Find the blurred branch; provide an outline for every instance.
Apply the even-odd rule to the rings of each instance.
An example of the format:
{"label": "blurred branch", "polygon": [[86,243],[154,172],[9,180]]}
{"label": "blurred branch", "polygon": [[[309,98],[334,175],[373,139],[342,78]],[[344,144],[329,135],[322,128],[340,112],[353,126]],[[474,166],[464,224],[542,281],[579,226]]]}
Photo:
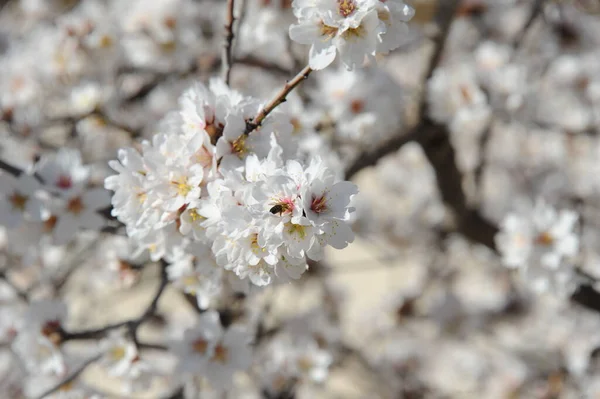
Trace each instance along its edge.
{"label": "blurred branch", "polygon": [[[374,148],[366,150],[359,154],[351,165],[346,170],[346,178],[350,179],[358,172],[366,167],[375,165],[380,159],[387,155],[394,153],[405,144],[416,139],[420,136],[421,132],[429,127],[427,125],[429,121],[424,117],[427,115],[426,90],[422,91],[419,112],[419,123],[407,133],[401,131],[397,132],[389,139]],[[433,51],[426,70],[422,86],[425,87],[428,81],[432,76],[435,69],[440,63],[444,49],[445,41],[448,36],[454,17],[460,2],[459,0],[449,0],[440,2],[437,9],[436,20],[439,30],[438,34],[433,38]]]}
{"label": "blurred branch", "polygon": [[535,0],[533,5],[529,16],[526,22],[515,39],[513,43],[513,48],[516,49],[521,46],[521,42],[522,43],[529,30],[538,17],[543,11],[543,7],[546,0]]}
{"label": "blurred branch", "polygon": [[29,301],[28,294],[13,283],[8,276],[7,276],[5,271],[3,270],[4,271],[0,271],[0,280],[3,280],[15,293],[19,298],[26,302],[28,302]]}
{"label": "blurred branch", "polygon": [[0,169],[16,177],[18,177],[22,172],[22,170],[9,164],[5,162],[0,159]]}
{"label": "blurred branch", "polygon": [[123,321],[99,328],[80,331],[75,332],[61,331],[61,337],[62,341],[76,340],[95,339],[103,336],[109,331],[123,327],[127,327],[134,343],[138,348],[140,344],[138,340],[137,334],[139,327],[156,313],[158,302],[168,284],[168,275],[166,270],[168,265],[165,261],[161,261],[161,276],[159,286],[152,300],[142,315],[134,319]]}
{"label": "blurred branch", "polygon": [[268,72],[274,73],[279,75],[290,76],[293,72],[289,69],[284,67],[277,64],[268,62],[252,56],[247,56],[245,57],[235,58],[234,62],[237,64],[242,64],[247,66],[256,67],[264,70]]}
{"label": "blurred branch", "polygon": [[456,163],[456,153],[450,142],[449,133],[445,126],[437,124],[426,117],[424,123],[424,127],[417,140],[422,147],[430,163],[435,170],[437,185],[443,200],[452,210],[456,217],[456,229],[467,238],[495,250],[494,237],[499,229],[481,216],[479,212],[469,206],[462,185],[463,177]]}
{"label": "blurred branch", "polygon": [[101,355],[96,355],[86,361],[76,370],[65,379],[39,396],[38,399],[42,399],[60,390],[67,385],[73,381],[90,365],[101,358]]}
{"label": "blurred branch", "polygon": [[225,37],[225,41],[224,52],[222,60],[223,78],[226,84],[229,85],[230,81],[230,77],[232,65],[232,47],[234,36],[234,31],[233,27],[235,20],[234,12],[235,4],[235,0],[227,0],[226,12]]}
{"label": "blurred branch", "polygon": [[[420,104],[419,122],[411,131],[403,135],[398,134],[372,150],[364,152],[357,157],[355,162],[346,169],[346,179],[350,178],[365,167],[374,165],[384,156],[395,152],[408,142],[414,141],[420,144],[436,173],[437,185],[443,200],[453,211],[456,216],[456,229],[469,239],[495,249],[494,238],[498,228],[483,218],[477,211],[469,206],[462,187],[463,177],[456,164],[455,151],[450,142],[448,130],[446,126],[439,124],[429,118],[425,90],[424,89]],[[425,74],[424,87],[441,60],[445,45],[459,1],[441,1],[438,9],[436,18],[440,30],[434,41],[434,49]]]}
{"label": "blurred branch", "polygon": [[587,308],[595,311],[600,312],[600,294],[588,283],[579,285],[575,292],[571,295],[571,300]]}

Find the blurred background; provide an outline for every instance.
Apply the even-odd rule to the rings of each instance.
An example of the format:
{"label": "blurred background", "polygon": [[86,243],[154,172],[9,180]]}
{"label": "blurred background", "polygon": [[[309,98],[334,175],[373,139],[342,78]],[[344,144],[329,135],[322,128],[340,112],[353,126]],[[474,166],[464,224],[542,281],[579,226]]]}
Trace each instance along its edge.
{"label": "blurred background", "polygon": [[[317,154],[359,187],[352,223],[358,238],[347,249],[329,251],[324,261],[310,265],[309,273],[293,284],[267,288],[244,299],[215,298],[216,307],[234,318],[259,319],[261,327],[271,332],[260,346],[257,377],[241,377],[227,397],[316,398],[600,398],[600,296],[593,287],[600,276],[600,136],[600,2],[592,0],[412,0],[416,12],[403,45],[364,70],[349,71],[338,65],[314,73],[281,107],[292,115],[299,146],[308,154]],[[66,147],[78,149],[91,170],[91,184],[101,187],[119,148],[138,145],[160,130],[159,120],[176,108],[179,95],[194,82],[220,74],[225,12],[225,0],[12,0],[0,1],[0,161],[26,171],[41,157]],[[22,240],[18,246],[7,229],[0,228],[0,263],[12,284],[32,298],[61,297],[69,304],[69,325],[77,329],[136,317],[152,297],[158,282],[158,266],[133,267],[122,256],[126,244],[109,232],[83,232],[73,242],[60,247]],[[286,32],[294,19],[290,0],[246,0],[238,3],[231,87],[266,101],[306,63],[307,48],[291,43]],[[505,218],[512,213],[527,221],[539,201],[578,213],[577,250],[560,264],[561,272],[507,267],[507,253],[519,250],[519,234],[506,230]],[[280,331],[308,329],[328,358],[320,375],[308,374],[275,390],[264,369],[273,362]],[[188,325],[196,315],[194,300],[171,285],[161,299],[156,316],[141,328],[143,338],[161,344],[176,327]],[[80,379],[107,397],[144,398],[183,397],[183,390],[169,394],[167,377],[139,391],[124,393],[100,365],[90,365]],[[0,397],[27,397],[21,375],[15,377],[14,360],[3,344]],[[10,338],[13,307],[0,305],[0,333]],[[150,363],[159,368],[170,366],[160,353],[149,353]],[[498,235],[508,233],[511,244],[499,244]]]}

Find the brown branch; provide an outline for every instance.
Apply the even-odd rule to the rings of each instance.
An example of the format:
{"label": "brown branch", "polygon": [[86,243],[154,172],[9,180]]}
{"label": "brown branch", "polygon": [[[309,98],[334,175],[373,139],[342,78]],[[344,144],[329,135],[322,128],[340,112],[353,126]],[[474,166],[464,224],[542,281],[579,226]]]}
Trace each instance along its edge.
{"label": "brown branch", "polygon": [[0,169],[5,171],[10,174],[16,177],[18,177],[22,172],[22,170],[7,163],[1,160],[0,161]]}
{"label": "brown branch", "polygon": [[248,134],[260,126],[264,120],[276,107],[285,102],[289,93],[308,77],[313,70],[307,65],[293,78],[289,81],[283,87],[270,102],[266,104],[252,121],[247,123],[245,134]]}
{"label": "brown branch", "polygon": [[446,126],[437,124],[426,116],[422,123],[423,129],[416,140],[422,147],[435,172],[438,189],[443,200],[452,210],[456,217],[457,230],[470,240],[484,245],[495,250],[494,237],[499,229],[481,216],[479,212],[469,206],[462,187],[463,177],[456,163],[456,154],[449,137],[449,133]]}
{"label": "brown branch", "polygon": [[[418,121],[421,121],[409,132],[404,134],[402,131],[396,132],[393,137],[388,140],[369,150],[364,151],[357,156],[355,160],[346,170],[346,178],[349,179],[359,171],[366,167],[375,165],[382,157],[395,152],[405,144],[416,139],[428,126],[425,122],[425,117],[428,112],[425,92],[421,96]],[[427,68],[422,86],[425,86],[427,82],[440,62],[443,54],[446,39],[449,33],[452,22],[460,2],[457,0],[448,0],[439,3],[436,18],[437,24],[439,27],[439,32],[433,40],[434,48]]]}
{"label": "brown branch", "polygon": [[230,82],[230,77],[232,65],[232,47],[234,36],[234,29],[235,15],[234,17],[235,0],[227,0],[226,12],[225,37],[225,41],[223,59],[222,65],[223,71],[223,79],[228,86]]}
{"label": "brown branch", "polygon": [[292,74],[291,70],[287,68],[274,63],[269,62],[252,56],[247,56],[245,57],[235,58],[233,63],[259,68],[271,73],[274,73],[288,77]]}
{"label": "brown branch", "polygon": [[168,284],[168,275],[166,269],[168,265],[165,261],[161,261],[161,277],[159,286],[151,302],[142,315],[136,318],[116,323],[96,329],[92,329],[74,332],[70,332],[63,330],[61,332],[61,341],[95,339],[103,336],[109,331],[123,327],[127,327],[136,346],[139,346],[139,342],[137,338],[137,332],[141,324],[142,324],[155,314],[159,300]]}
{"label": "brown branch", "polygon": [[29,300],[27,292],[26,292],[22,290],[16,285],[12,282],[6,274],[6,271],[2,270],[1,272],[0,270],[0,279],[4,281],[15,293],[20,299],[26,302],[30,301]]}
{"label": "brown branch", "polygon": [[80,367],[59,383],[53,387],[49,389],[39,396],[38,399],[43,399],[52,394],[60,390],[64,386],[75,380],[87,367],[93,363],[101,358],[101,355],[96,355],[83,363]]}
{"label": "brown branch", "polygon": [[522,42],[529,31],[529,30],[538,17],[543,11],[543,7],[546,0],[535,0],[528,18],[516,37],[513,42],[513,47],[515,50],[519,48]]}

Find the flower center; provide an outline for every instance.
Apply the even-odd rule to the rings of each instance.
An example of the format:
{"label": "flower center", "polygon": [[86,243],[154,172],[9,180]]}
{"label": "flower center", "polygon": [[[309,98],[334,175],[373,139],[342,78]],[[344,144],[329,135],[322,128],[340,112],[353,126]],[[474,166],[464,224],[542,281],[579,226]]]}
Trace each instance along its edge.
{"label": "flower center", "polygon": [[325,196],[321,196],[319,197],[313,197],[313,198],[310,209],[314,212],[318,214],[325,212],[327,209],[327,203],[326,198]]}
{"label": "flower center", "polygon": [[25,210],[25,206],[28,199],[28,197],[20,194],[21,193],[15,192],[9,197],[9,201],[11,202],[13,209],[14,210],[24,211]]}
{"label": "flower center", "polygon": [[224,345],[218,344],[215,348],[214,354],[212,358],[211,357],[211,361],[214,361],[222,363],[226,363],[228,358],[228,349],[223,346]]}
{"label": "flower center", "polygon": [[356,9],[356,1],[354,0],[338,0],[338,12],[341,16],[346,17],[350,16]]}
{"label": "flower center", "polygon": [[177,194],[184,197],[188,195],[188,193],[192,190],[192,186],[188,185],[187,181],[187,177],[182,177],[178,182],[177,180],[170,182],[175,185],[177,189]]}
{"label": "flower center", "polygon": [[72,213],[76,215],[82,212],[84,208],[84,205],[81,199],[81,197],[75,197],[70,200],[67,205],[67,210]]}
{"label": "flower center", "polygon": [[112,47],[112,46],[114,42],[111,36],[105,34],[104,36],[103,34],[99,41],[99,47],[105,49]]}
{"label": "flower center", "polygon": [[198,213],[196,209],[190,209],[189,213],[190,219],[193,221],[191,222],[196,222],[206,219]]}
{"label": "flower center", "polygon": [[297,364],[301,371],[306,372],[310,371],[313,367],[313,363],[310,358],[306,357],[307,356],[303,356],[298,359]]}
{"label": "flower center", "polygon": [[289,235],[293,235],[297,236],[301,239],[304,239],[306,236],[305,226],[296,224],[289,223],[287,227],[287,231]]}
{"label": "flower center", "polygon": [[60,322],[57,320],[52,320],[46,322],[41,329],[41,334],[48,338],[54,345],[58,345],[62,339],[60,330],[61,330]]}
{"label": "flower center", "polygon": [[58,219],[55,215],[51,215],[48,219],[44,221],[43,225],[44,231],[48,233],[52,231],[56,224]]}
{"label": "flower center", "polygon": [[345,40],[350,40],[360,38],[366,36],[366,29],[361,25],[357,26],[359,27],[354,28],[350,28],[345,31],[342,35]]}
{"label": "flower center", "polygon": [[362,100],[358,99],[355,99],[351,101],[350,106],[351,111],[353,114],[357,114],[361,113],[364,109],[364,103]]}
{"label": "flower center", "polygon": [[192,345],[192,347],[193,351],[203,355],[205,354],[208,346],[208,342],[206,340],[202,339],[197,339],[199,340],[194,341]]}
{"label": "flower center", "polygon": [[55,185],[59,188],[64,189],[68,189],[72,187],[72,181],[71,176],[67,175],[60,175],[57,180]]}
{"label": "flower center", "polygon": [[554,242],[554,237],[548,232],[543,232],[536,238],[535,242],[540,245],[545,246],[549,246],[553,244]]}
{"label": "flower center", "polygon": [[320,34],[326,39],[330,39],[334,37],[337,34],[338,30],[336,27],[329,26],[327,25],[323,22],[321,22],[320,27]]}
{"label": "flower center", "polygon": [[122,346],[115,346],[117,347],[113,347],[110,351],[110,356],[113,360],[117,361],[123,359],[126,353],[126,349]]}

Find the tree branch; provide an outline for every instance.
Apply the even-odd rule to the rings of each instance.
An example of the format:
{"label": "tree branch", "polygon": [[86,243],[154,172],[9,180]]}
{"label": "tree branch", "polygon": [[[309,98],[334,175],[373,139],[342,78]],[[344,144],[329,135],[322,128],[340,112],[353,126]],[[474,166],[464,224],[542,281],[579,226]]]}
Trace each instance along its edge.
{"label": "tree branch", "polygon": [[38,397],[38,399],[43,399],[48,396],[58,391],[64,386],[75,380],[86,368],[94,362],[100,359],[102,355],[97,355],[84,362],[81,366],[65,379],[58,384],[48,390]]}
{"label": "tree branch", "polygon": [[0,270],[0,279],[4,281],[15,293],[19,298],[26,302],[29,302],[28,293],[22,290],[13,283],[6,274],[6,271],[2,270],[1,272]]}
{"label": "tree branch", "polygon": [[227,0],[226,11],[225,37],[225,41],[223,59],[223,79],[228,86],[230,82],[230,77],[232,65],[232,47],[234,36],[233,26],[235,21],[234,11],[235,5],[235,0]]}
{"label": "tree branch", "polygon": [[307,65],[293,78],[285,84],[283,88],[279,91],[273,99],[264,106],[258,114],[252,121],[247,123],[245,134],[248,134],[260,126],[264,120],[277,106],[286,101],[287,95],[310,75],[313,70]]}
{"label": "tree branch", "polygon": [[137,336],[137,332],[141,324],[142,324],[152,316],[155,314],[159,300],[168,284],[168,275],[166,270],[168,265],[165,261],[161,261],[161,276],[159,286],[151,302],[142,315],[136,318],[116,323],[96,329],[92,329],[74,332],[61,330],[61,341],[95,339],[103,336],[109,331],[123,327],[127,327],[135,344],[139,347],[139,342]]}
{"label": "tree branch", "polygon": [[543,7],[546,0],[535,0],[533,5],[529,16],[526,22],[515,39],[513,43],[513,48],[516,49],[520,46],[522,41],[523,41],[529,30],[539,15],[543,12]]}
{"label": "tree branch", "polygon": [[[428,128],[425,119],[427,113],[426,90],[423,90],[421,97],[419,111],[418,124],[407,133],[400,131],[396,132],[391,138],[385,141],[374,148],[366,150],[359,154],[351,165],[346,170],[346,178],[349,179],[362,169],[366,167],[375,165],[381,158],[395,152],[405,144],[416,139],[420,135],[423,130]],[[427,82],[440,62],[443,54],[446,39],[449,33],[454,16],[458,8],[460,2],[457,0],[447,0],[439,3],[436,18],[439,31],[433,41],[434,47],[425,74],[424,80],[421,86],[425,87]]]}

